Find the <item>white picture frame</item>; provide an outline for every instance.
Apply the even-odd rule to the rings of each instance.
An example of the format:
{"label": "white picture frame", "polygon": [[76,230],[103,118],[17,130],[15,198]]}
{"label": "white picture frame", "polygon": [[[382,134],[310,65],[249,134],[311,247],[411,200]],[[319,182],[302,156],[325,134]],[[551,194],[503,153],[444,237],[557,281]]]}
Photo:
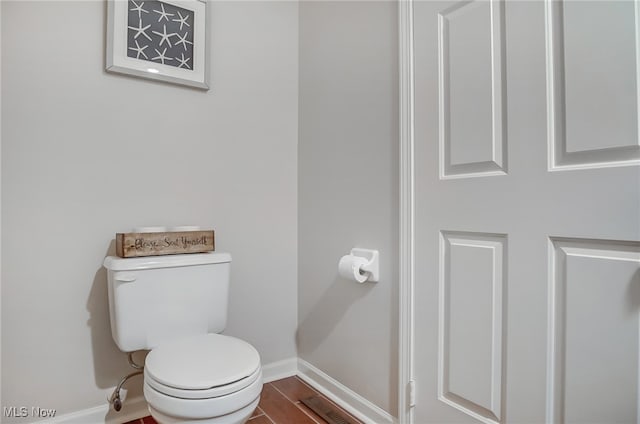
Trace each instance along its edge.
{"label": "white picture frame", "polygon": [[208,21],[206,0],[108,0],[106,71],[130,75],[209,90],[207,47]]}

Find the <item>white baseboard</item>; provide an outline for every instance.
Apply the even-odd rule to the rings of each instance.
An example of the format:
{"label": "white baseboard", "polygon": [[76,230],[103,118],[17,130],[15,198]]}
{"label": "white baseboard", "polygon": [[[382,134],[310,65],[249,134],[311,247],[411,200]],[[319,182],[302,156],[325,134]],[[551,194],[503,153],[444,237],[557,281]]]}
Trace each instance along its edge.
{"label": "white baseboard", "polygon": [[[394,424],[394,418],[388,413],[305,361],[295,357],[263,365],[263,381],[267,383],[272,381],[297,375],[303,380],[341,407],[366,424]],[[149,415],[147,404],[143,396],[125,400],[122,411],[116,413],[106,401],[103,405],[63,415],[37,423],[66,424],[120,424]]]}
{"label": "white baseboard", "polygon": [[54,424],[120,424],[149,415],[147,404],[143,396],[139,396],[131,399],[126,399],[120,412],[115,412],[107,402],[103,405],[62,415],[53,419],[44,421],[44,422]]}
{"label": "white baseboard", "polygon": [[361,396],[328,375],[302,359],[298,359],[298,376],[329,399],[366,424],[393,424],[395,421],[392,415]]}
{"label": "white baseboard", "polygon": [[283,360],[264,365],[262,368],[263,378],[263,382],[266,383],[280,379],[290,377],[296,375],[298,370],[297,366],[298,358],[294,357],[287,359]]}

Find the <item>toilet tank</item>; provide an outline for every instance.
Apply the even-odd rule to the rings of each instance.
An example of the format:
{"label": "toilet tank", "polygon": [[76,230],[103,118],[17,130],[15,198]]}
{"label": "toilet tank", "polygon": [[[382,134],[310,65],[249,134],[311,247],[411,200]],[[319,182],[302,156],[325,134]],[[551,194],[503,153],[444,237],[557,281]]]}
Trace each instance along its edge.
{"label": "toilet tank", "polygon": [[222,332],[226,325],[231,256],[227,253],[209,252],[211,253],[158,256],[139,258],[131,258],[107,257],[103,263],[108,272],[108,293],[112,336],[118,347],[124,352],[153,348],[166,341],[192,335]]}

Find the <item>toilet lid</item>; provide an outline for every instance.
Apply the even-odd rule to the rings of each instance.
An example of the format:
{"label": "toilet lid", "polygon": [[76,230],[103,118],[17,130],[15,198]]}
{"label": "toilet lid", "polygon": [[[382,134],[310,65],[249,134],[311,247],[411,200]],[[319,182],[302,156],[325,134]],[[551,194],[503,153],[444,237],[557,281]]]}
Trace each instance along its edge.
{"label": "toilet lid", "polygon": [[182,389],[201,390],[226,385],[245,378],[253,374],[260,366],[260,357],[255,348],[248,343],[233,337],[216,334],[206,334],[165,343],[152,350],[147,356],[145,363],[145,373],[158,382],[167,386]]}

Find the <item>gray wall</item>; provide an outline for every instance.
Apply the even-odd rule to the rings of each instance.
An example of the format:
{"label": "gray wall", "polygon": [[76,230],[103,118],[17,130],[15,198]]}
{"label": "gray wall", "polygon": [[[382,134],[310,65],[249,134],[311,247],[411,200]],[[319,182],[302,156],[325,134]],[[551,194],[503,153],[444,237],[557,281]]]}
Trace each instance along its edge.
{"label": "gray wall", "polygon": [[207,92],[104,72],[105,2],[2,1],[2,13],[2,403],[6,406],[38,406],[58,409],[58,415],[104,404],[107,394],[129,367],[111,339],[107,305],[106,275],[101,265],[106,254],[113,253],[114,234],[138,225],[197,225],[216,228],[217,249],[233,253],[229,324],[226,333],[246,339],[257,347],[265,364],[295,356],[296,303],[297,203],[298,7],[296,2],[211,2],[211,41],[212,89]]}
{"label": "gray wall", "polygon": [[[397,4],[393,2],[300,2],[300,87],[298,176],[299,180],[298,273],[299,327],[297,336],[299,356],[383,409],[395,415],[397,408],[397,315],[398,147]],[[359,284],[337,277],[337,263],[353,246],[378,249],[381,255],[381,278],[378,284]]]}

